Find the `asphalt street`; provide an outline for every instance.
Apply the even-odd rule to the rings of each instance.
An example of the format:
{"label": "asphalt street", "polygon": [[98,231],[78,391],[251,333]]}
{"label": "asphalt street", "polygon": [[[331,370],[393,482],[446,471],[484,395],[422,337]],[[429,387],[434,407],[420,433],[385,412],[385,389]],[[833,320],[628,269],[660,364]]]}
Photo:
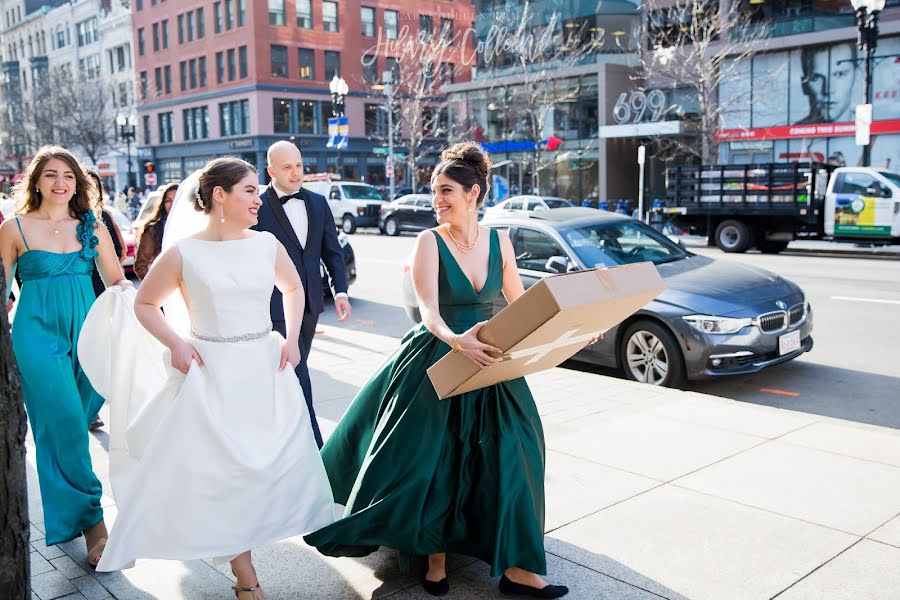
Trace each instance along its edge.
{"label": "asphalt street", "polygon": [[[900,429],[900,260],[894,260],[805,255],[763,255],[755,252],[742,255],[727,255],[714,248],[690,248],[715,259],[742,262],[770,270],[795,282],[803,288],[812,304],[815,321],[813,350],[794,361],[748,376],[691,382],[687,389],[731,399]],[[350,237],[357,258],[358,278],[350,290],[354,308],[350,323],[341,326],[400,338],[411,325],[402,308],[401,276],[403,264],[413,249],[415,235],[406,234],[393,238],[362,230]],[[322,323],[337,325],[334,313],[329,309],[323,317]],[[592,366],[570,363],[567,367],[582,370],[597,370]],[[617,375],[615,371],[599,370],[606,375]]]}

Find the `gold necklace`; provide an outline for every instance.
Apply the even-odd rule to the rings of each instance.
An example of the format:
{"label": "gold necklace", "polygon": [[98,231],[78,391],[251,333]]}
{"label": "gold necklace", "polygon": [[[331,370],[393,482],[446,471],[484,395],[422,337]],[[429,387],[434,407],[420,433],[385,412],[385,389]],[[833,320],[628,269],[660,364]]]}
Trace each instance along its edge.
{"label": "gold necklace", "polygon": [[461,253],[468,253],[476,246],[480,236],[480,227],[477,228],[476,233],[475,239],[469,244],[464,244],[455,239],[449,226],[447,230],[449,236],[451,240],[457,248]]}
{"label": "gold necklace", "polygon": [[58,220],[47,217],[42,220],[46,220],[50,226],[50,229],[53,234],[58,235],[60,232],[60,227],[59,229],[60,224],[70,219],[70,217],[66,217]]}

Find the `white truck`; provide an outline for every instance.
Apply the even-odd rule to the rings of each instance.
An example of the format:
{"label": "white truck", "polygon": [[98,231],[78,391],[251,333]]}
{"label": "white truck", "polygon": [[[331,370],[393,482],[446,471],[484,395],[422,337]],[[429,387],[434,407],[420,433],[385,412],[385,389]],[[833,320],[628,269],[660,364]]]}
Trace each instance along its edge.
{"label": "white truck", "polygon": [[900,244],[900,174],[884,169],[865,167],[836,167],[820,164],[787,163],[756,165],[718,165],[675,167],[667,170],[667,201],[663,212],[672,215],[674,224],[698,235],[706,235],[710,241],[724,251],[739,253],[754,247],[765,253],[781,253],[793,239],[822,239],[845,242],[884,244]]}
{"label": "white truck", "polygon": [[378,227],[381,208],[386,202],[379,191],[374,186],[361,182],[332,179],[331,175],[308,175],[304,177],[303,187],[313,192],[323,195],[327,199],[336,223],[345,234],[353,234],[358,227]]}

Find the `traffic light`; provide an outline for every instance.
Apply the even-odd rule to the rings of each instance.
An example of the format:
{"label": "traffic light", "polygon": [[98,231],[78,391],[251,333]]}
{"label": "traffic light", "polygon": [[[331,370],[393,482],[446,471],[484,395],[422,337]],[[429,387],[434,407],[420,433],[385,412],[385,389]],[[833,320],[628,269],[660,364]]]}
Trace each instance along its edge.
{"label": "traffic light", "polygon": [[144,163],[145,173],[153,173],[154,171],[154,164],[150,161],[145,161]]}

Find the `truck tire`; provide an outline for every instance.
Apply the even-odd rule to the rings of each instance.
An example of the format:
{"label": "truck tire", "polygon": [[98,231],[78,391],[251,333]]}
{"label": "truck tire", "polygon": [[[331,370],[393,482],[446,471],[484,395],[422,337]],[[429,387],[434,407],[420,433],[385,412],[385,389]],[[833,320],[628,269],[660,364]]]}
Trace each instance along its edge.
{"label": "truck tire", "polygon": [[743,253],[753,246],[753,235],[750,229],[742,222],[735,220],[725,220],[716,228],[715,235],[715,241],[717,246],[723,251],[727,253]]}
{"label": "truck tire", "polygon": [[774,241],[762,240],[757,243],[757,247],[761,253],[768,254],[777,254],[785,250],[788,246],[789,242],[785,241]]}
{"label": "truck tire", "polygon": [[345,214],[342,219],[341,226],[341,230],[346,234],[354,234],[357,228],[356,219],[351,215]]}

